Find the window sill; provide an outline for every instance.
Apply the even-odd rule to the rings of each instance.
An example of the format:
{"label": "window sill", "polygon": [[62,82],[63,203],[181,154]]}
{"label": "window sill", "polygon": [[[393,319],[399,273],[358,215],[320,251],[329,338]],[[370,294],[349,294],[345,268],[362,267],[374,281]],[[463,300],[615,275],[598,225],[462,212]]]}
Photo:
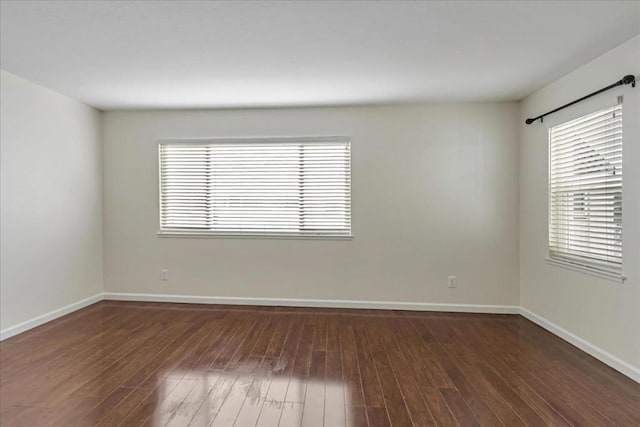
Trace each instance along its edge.
{"label": "window sill", "polygon": [[210,238],[233,239],[281,239],[304,240],[353,240],[353,235],[342,235],[338,234],[334,235],[314,235],[310,234],[302,235],[298,234],[276,233],[254,233],[250,234],[232,233],[191,232],[185,231],[159,231],[157,234],[158,237],[169,238]]}
{"label": "window sill", "polygon": [[624,283],[626,277],[623,273],[609,272],[592,267],[564,260],[553,258],[545,258],[547,263],[555,266],[583,273],[608,280],[618,283]]}

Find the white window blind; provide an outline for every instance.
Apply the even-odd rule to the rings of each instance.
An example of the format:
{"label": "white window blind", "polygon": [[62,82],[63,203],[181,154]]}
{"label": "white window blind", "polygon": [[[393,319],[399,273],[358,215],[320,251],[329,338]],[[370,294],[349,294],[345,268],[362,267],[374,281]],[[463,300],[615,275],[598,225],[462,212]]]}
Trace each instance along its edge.
{"label": "white window blind", "polygon": [[622,102],[616,105],[559,125],[550,129],[550,198],[549,251],[551,259],[561,260],[569,263],[607,273],[620,274],[622,265],[622,157],[623,153],[622,138]]}
{"label": "white window blind", "polygon": [[168,142],[159,144],[160,180],[160,219],[161,233],[194,234],[303,236],[351,236],[350,142],[343,138],[309,139],[288,139],[242,140],[199,142]]}

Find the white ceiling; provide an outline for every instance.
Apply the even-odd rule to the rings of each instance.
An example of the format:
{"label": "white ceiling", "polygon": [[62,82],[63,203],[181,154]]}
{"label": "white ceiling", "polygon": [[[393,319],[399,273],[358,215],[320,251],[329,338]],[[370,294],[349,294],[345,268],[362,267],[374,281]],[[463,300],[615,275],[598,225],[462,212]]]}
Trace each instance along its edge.
{"label": "white ceiling", "polygon": [[[495,2],[491,1],[427,2],[210,2],[173,1],[110,2],[55,1],[47,2],[1,1],[0,68],[102,109],[288,106],[443,101],[516,100],[640,33],[640,1]],[[613,81],[628,71],[611,66]]]}

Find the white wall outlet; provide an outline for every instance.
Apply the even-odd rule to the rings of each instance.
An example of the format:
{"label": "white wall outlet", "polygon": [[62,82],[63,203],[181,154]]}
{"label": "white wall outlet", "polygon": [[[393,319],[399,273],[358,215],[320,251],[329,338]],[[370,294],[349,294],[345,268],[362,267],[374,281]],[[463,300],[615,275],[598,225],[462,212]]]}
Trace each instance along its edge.
{"label": "white wall outlet", "polygon": [[457,277],[455,276],[448,276],[448,287],[451,288],[456,288],[457,286]]}
{"label": "white wall outlet", "polygon": [[169,280],[168,279],[168,270],[166,269],[161,269],[160,274],[160,280],[165,281]]}

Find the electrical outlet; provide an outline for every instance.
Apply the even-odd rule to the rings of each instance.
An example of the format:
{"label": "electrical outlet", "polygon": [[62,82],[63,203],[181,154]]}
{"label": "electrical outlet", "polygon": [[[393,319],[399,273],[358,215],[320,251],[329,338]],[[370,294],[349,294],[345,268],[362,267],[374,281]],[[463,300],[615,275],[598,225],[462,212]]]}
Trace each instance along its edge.
{"label": "electrical outlet", "polygon": [[457,280],[456,276],[448,276],[448,287],[451,288],[456,288],[457,286]]}
{"label": "electrical outlet", "polygon": [[166,269],[161,269],[160,274],[160,280],[164,281],[168,281],[168,270]]}

